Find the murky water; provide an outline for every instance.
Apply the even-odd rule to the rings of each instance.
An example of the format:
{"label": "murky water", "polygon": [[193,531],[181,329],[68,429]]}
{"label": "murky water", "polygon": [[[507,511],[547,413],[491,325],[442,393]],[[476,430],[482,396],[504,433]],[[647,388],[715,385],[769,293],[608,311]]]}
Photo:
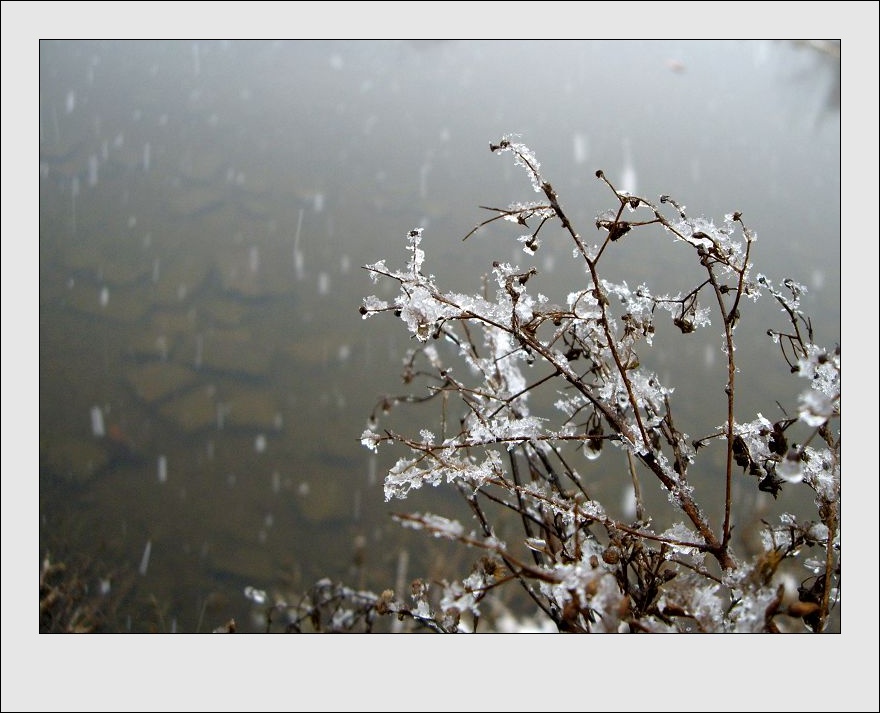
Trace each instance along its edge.
{"label": "murky water", "polygon": [[[696,212],[717,218],[738,209],[759,237],[754,262],[770,276],[793,276],[811,288],[805,303],[821,344],[840,341],[840,174],[839,59],[813,48],[782,42],[43,42],[40,51],[40,556],[83,556],[115,574],[109,585],[127,588],[108,630],[207,631],[234,617],[244,631],[259,628],[244,588],[296,593],[324,576],[379,590],[394,584],[404,561],[410,576],[434,574],[468,557],[389,523],[390,511],[416,509],[454,511],[458,503],[443,490],[420,494],[410,503],[383,503],[382,474],[397,454],[373,456],[358,443],[368,415],[382,393],[397,391],[406,333],[394,320],[361,320],[360,299],[376,290],[360,266],[382,258],[402,264],[405,232],[422,225],[430,270],[451,288],[474,292],[493,259],[527,262],[518,243],[486,238],[460,240],[485,215],[476,207],[532,198],[525,176],[486,149],[490,141],[515,131],[534,149],[571,215],[585,234],[599,211],[612,205],[593,175],[597,168],[649,197],[668,192]],[[773,308],[757,310],[751,333],[741,329],[742,418],[768,407],[761,394],[786,378],[783,362],[750,374],[748,366],[768,357],[765,329],[777,316]],[[675,253],[633,247],[611,266],[618,278],[676,288],[681,277]],[[723,419],[705,397],[705,383],[671,357],[657,368],[677,389],[682,418],[714,425]],[[567,245],[543,247],[535,263],[565,295],[580,273]],[[704,362],[707,379],[721,367],[710,343],[695,340],[688,348]],[[789,383],[779,394],[796,394],[801,384]]]}

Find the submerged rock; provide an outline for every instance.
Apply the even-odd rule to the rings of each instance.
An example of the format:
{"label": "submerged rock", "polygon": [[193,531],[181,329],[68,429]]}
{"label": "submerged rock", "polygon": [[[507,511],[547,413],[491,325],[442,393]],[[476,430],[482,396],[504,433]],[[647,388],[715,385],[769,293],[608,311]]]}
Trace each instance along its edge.
{"label": "submerged rock", "polygon": [[82,280],[75,280],[64,295],[63,302],[78,311],[119,322],[135,322],[142,319],[150,307],[150,303],[146,290],[140,286],[129,288],[119,288],[106,285],[98,285]]}
{"label": "submerged rock", "polygon": [[354,484],[357,476],[363,469],[363,460],[322,448],[311,452],[307,472],[313,477],[303,480],[296,488],[296,503],[302,516],[311,523],[326,522],[351,518],[356,508]]}
{"label": "submerged rock", "polygon": [[352,490],[346,483],[344,479],[329,477],[322,477],[319,482],[307,482],[301,483],[298,489],[296,501],[300,513],[308,522],[315,523],[351,518],[354,507],[354,502]]}
{"label": "submerged rock", "polygon": [[254,340],[247,330],[238,329],[234,330],[206,330],[199,339],[188,340],[181,352],[184,362],[198,364],[201,368],[215,372],[254,377],[262,377],[267,374],[271,358],[270,351]]}
{"label": "submerged rock", "polygon": [[90,480],[108,464],[109,456],[101,442],[96,440],[71,436],[60,436],[49,438],[41,438],[39,453],[41,471],[83,485]]}
{"label": "submerged rock", "polygon": [[202,217],[222,208],[227,201],[223,191],[210,187],[203,187],[183,188],[174,194],[169,201],[169,211],[172,216],[187,218]]}
{"label": "submerged rock", "polygon": [[160,408],[160,414],[171,421],[179,428],[187,433],[191,433],[217,426],[218,418],[218,404],[216,398],[216,387],[210,386],[199,386],[184,394],[174,397]]}
{"label": "submerged rock", "polygon": [[87,149],[87,143],[85,139],[72,135],[59,136],[57,141],[41,141],[39,147],[39,157],[40,161],[59,171],[71,174],[82,171],[82,166],[85,161]]}
{"label": "submerged rock", "polygon": [[162,261],[152,268],[154,277],[152,289],[154,301],[160,305],[169,306],[178,305],[186,302],[201,290],[208,276],[210,268],[203,255],[198,252],[179,251],[168,259]]}
{"label": "submerged rock", "polygon": [[239,387],[232,390],[231,394],[223,398],[223,406],[225,417],[225,423],[231,427],[255,430],[273,431],[278,429],[282,423],[280,410],[275,399],[267,389],[245,388]]}
{"label": "submerged rock", "polygon": [[250,299],[276,297],[290,294],[294,291],[295,269],[291,249],[284,249],[278,246],[267,246],[254,243],[249,245],[245,244],[230,247],[218,253],[215,259],[215,269],[221,281],[224,292]]}
{"label": "submerged rock", "polygon": [[126,372],[126,379],[140,399],[149,404],[163,399],[171,395],[182,391],[195,383],[198,377],[194,371],[184,366],[167,362],[156,362],[130,368]]}
{"label": "submerged rock", "polygon": [[151,319],[148,327],[136,331],[127,342],[126,356],[139,360],[168,360],[177,350],[179,344],[183,341],[184,337],[192,331],[192,320],[188,315],[161,312],[154,315]]}
{"label": "submerged rock", "polygon": [[215,574],[221,577],[232,577],[248,583],[264,583],[274,581],[277,577],[276,565],[270,552],[266,547],[257,543],[227,541],[213,544],[209,553],[210,565]]}
{"label": "submerged rock", "polygon": [[135,286],[150,274],[151,260],[138,245],[131,245],[131,240],[123,235],[114,234],[109,231],[98,235],[93,235],[83,240],[62,246],[61,255],[62,264],[69,269],[92,276],[95,280],[116,288],[126,288]]}
{"label": "submerged rock", "polygon": [[230,298],[216,298],[214,299],[206,300],[199,305],[200,312],[210,324],[222,328],[234,328],[239,326],[248,312],[248,308],[243,305],[238,299]]}

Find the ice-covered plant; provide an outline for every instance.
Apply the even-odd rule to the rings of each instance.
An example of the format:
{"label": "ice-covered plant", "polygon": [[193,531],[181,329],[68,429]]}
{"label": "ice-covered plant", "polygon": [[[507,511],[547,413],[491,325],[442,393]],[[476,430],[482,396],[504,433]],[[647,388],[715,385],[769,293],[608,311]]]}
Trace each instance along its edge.
{"label": "ice-covered plant", "polygon": [[[417,345],[404,358],[404,380],[413,391],[381,398],[361,439],[371,451],[394,445],[404,451],[385,477],[385,500],[402,499],[421,486],[447,484],[462,493],[474,516],[471,524],[425,512],[395,515],[403,525],[462,543],[481,553],[475,568],[460,580],[439,582],[432,599],[426,581],[413,586],[414,605],[386,591],[381,611],[404,613],[440,631],[475,630],[485,601],[503,585],[517,583],[559,631],[762,631],[825,630],[840,593],[840,349],[815,345],[811,322],[800,310],[801,285],[787,279],[778,284],[752,269],[753,234],[736,211],[719,222],[690,216],[676,200],[664,195],[656,202],[617,189],[601,170],[595,175],[611,192],[614,208],[597,216],[598,244],[578,233],[532,151],[512,135],[489,147],[524,169],[539,200],[498,208],[468,236],[498,219],[515,225],[526,254],[535,254],[543,228],[555,220],[571,242],[574,258],[582,263],[585,279],[558,305],[537,291],[542,277],[537,270],[495,261],[482,289],[468,295],[445,290],[427,268],[421,228],[406,234],[407,261],[399,270],[381,261],[366,266],[373,281],[394,281],[398,291],[392,302],[368,296],[359,310],[365,319],[384,312],[401,318]],[[726,401],[726,417],[720,425],[702,424],[697,439],[681,431],[673,409],[673,388],[646,366],[658,330],[671,329],[685,335],[706,328],[718,330],[726,365],[726,382],[713,391]],[[784,328],[767,331],[794,373],[808,380],[798,404],[775,421],[759,413],[745,421],[737,418],[736,330],[749,302],[774,299],[784,313]],[[604,279],[604,258],[638,232],[658,251],[666,241],[685,244],[702,277],[675,294],[658,293],[644,283],[634,287]],[[775,499],[809,487],[816,510],[815,521],[785,513],[777,522],[756,521],[756,552],[736,547],[733,527],[752,527],[747,518],[735,518],[734,478],[748,478],[763,496]],[[591,495],[590,462],[608,451],[600,472],[631,488],[635,501],[634,517],[621,518]],[[410,433],[380,425],[382,416],[399,405],[437,403],[438,414]],[[671,526],[660,528],[641,494],[645,478],[656,479],[674,513]],[[700,469],[719,468],[718,449],[724,449],[716,487],[700,489],[692,483]],[[549,391],[558,417],[535,416],[529,404]],[[781,572],[793,562],[802,568],[788,591]],[[782,407],[771,401],[765,413],[776,413]]]}

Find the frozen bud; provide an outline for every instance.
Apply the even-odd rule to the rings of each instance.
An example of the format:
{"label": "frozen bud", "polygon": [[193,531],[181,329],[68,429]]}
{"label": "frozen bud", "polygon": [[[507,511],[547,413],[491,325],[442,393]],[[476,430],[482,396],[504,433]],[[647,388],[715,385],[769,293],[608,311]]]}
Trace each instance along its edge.
{"label": "frozen bud", "polygon": [[376,611],[378,615],[383,615],[393,610],[391,606],[394,600],[394,592],[390,589],[385,589],[379,598],[376,603]]}
{"label": "frozen bud", "polygon": [[427,592],[428,587],[424,580],[420,579],[416,579],[411,582],[411,592],[414,599],[419,599],[425,596]]}
{"label": "frozen bud", "polygon": [[673,318],[673,324],[684,334],[689,334],[694,332],[695,328],[693,322],[687,319],[679,318]]}
{"label": "frozen bud", "polygon": [[501,563],[493,559],[484,556],[481,561],[482,570],[487,577],[496,577],[504,575],[504,568]]}
{"label": "frozen bud", "polygon": [[602,556],[603,561],[607,564],[613,565],[617,564],[620,560],[620,551],[618,547],[612,545],[607,548],[603,551]]}
{"label": "frozen bud", "polygon": [[627,221],[619,221],[612,224],[609,229],[609,239],[612,241],[616,241],[631,230],[631,227]]}

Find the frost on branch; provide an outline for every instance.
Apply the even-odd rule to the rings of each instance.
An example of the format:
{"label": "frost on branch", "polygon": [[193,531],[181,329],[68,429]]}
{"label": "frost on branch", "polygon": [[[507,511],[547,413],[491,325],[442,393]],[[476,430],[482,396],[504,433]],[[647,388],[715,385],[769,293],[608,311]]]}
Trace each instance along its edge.
{"label": "frost on branch", "polygon": [[524,168],[528,174],[535,192],[540,192],[542,189],[542,180],[540,172],[540,164],[534,154],[525,144],[517,142],[513,139],[520,137],[516,134],[506,134],[497,145],[493,144],[489,148],[495,153],[513,152],[514,156],[514,164]]}
{"label": "frost on branch", "polygon": [[[840,348],[825,349],[814,344],[811,320],[801,312],[802,285],[788,278],[778,284],[752,269],[757,236],[736,211],[720,220],[689,216],[683,205],[667,195],[654,200],[618,191],[601,170],[595,174],[611,191],[595,222],[599,242],[586,241],[576,229],[532,150],[509,134],[490,149],[511,156],[543,199],[487,209],[494,215],[466,235],[495,220],[511,226],[509,242],[500,241],[496,254],[506,256],[520,242],[528,260],[541,246],[538,232],[559,228],[583,268],[562,305],[545,296],[557,291],[536,268],[494,260],[470,295],[442,289],[442,281],[425,272],[428,240],[420,229],[407,233],[405,266],[396,271],[383,260],[365,266],[374,282],[391,280],[399,289],[392,300],[367,297],[359,309],[364,317],[390,312],[402,320],[416,345],[404,357],[405,394],[382,397],[360,438],[364,447],[404,449],[384,479],[385,500],[401,499],[425,485],[453,487],[464,499],[473,517],[470,525],[438,515],[395,515],[403,525],[463,544],[481,556],[469,575],[443,580],[440,591],[423,583],[413,589],[414,606],[380,604],[437,631],[473,631],[486,614],[487,597],[501,596],[511,583],[561,631],[824,631],[840,595]],[[765,297],[777,302],[784,320],[767,331],[789,372],[810,381],[796,403],[784,405],[770,392],[764,412],[741,420],[739,391],[750,383],[736,362],[736,331],[752,303]],[[706,399],[717,398],[715,425],[690,421],[677,410],[675,386],[652,370],[659,329],[686,341],[698,329],[714,330],[727,368],[725,377],[710,376],[703,390]],[[700,277],[668,294],[656,293],[649,284],[606,279],[606,254],[669,249],[700,271]],[[803,488],[811,489],[816,512],[771,526],[754,515],[753,498],[780,500]],[[793,565],[808,561],[809,577],[795,595],[784,587]],[[406,433],[378,427],[380,417],[406,407]],[[603,500],[613,485],[633,495],[633,511]],[[681,360],[694,350],[663,354],[663,358]],[[650,506],[644,492],[665,494]]]}
{"label": "frost on branch", "polygon": [[395,498],[405,499],[412,489],[418,489],[425,485],[437,486],[445,480],[448,485],[459,481],[467,483],[474,488],[479,488],[485,480],[501,473],[501,463],[498,454],[492,450],[487,450],[485,459],[478,463],[472,457],[460,455],[451,449],[447,448],[436,455],[431,455],[420,458],[401,458],[390,470],[385,481],[385,501]]}

